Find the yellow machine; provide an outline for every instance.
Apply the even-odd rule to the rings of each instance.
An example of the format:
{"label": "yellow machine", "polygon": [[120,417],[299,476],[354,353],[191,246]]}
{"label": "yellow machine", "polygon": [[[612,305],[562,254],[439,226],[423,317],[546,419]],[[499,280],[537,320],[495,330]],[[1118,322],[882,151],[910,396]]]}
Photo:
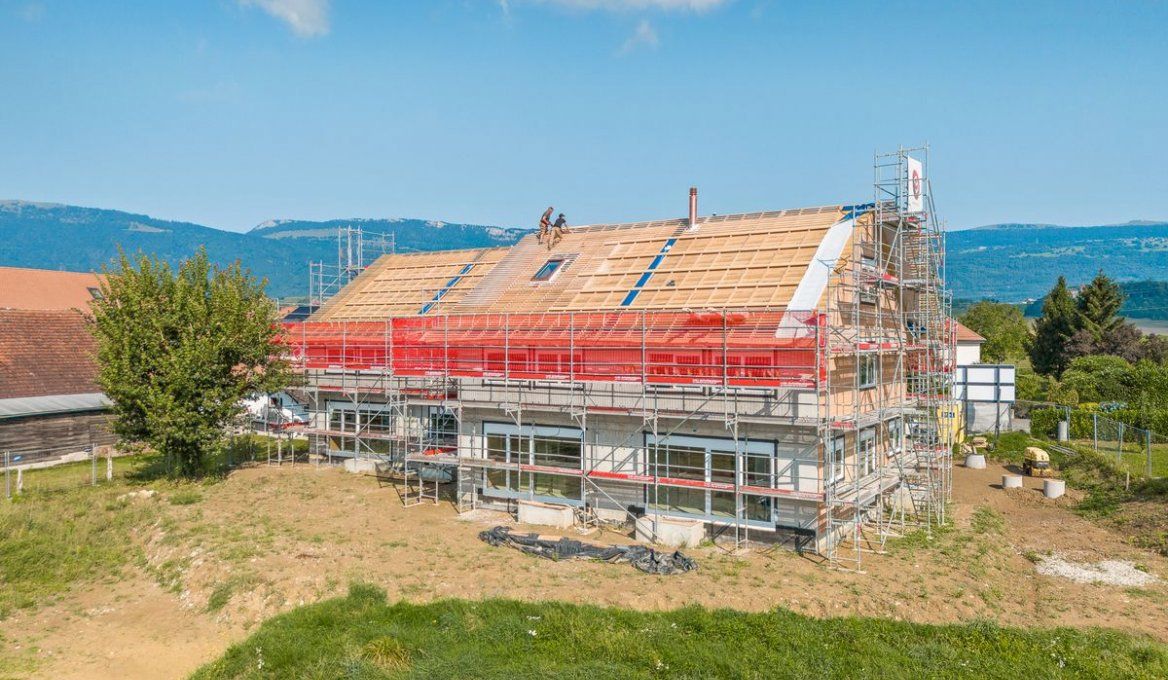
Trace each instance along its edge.
{"label": "yellow machine", "polygon": [[1051,466],[1049,453],[1038,447],[1032,447],[1025,448],[1023,463],[1022,467],[1025,475],[1036,477],[1049,477],[1053,476],[1053,470]]}

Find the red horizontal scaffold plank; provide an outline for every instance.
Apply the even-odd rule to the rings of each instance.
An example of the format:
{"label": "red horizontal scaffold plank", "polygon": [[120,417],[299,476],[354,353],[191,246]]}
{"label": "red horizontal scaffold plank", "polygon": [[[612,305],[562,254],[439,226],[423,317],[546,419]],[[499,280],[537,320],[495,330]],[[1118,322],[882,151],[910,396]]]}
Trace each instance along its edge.
{"label": "red horizontal scaffold plank", "polygon": [[760,387],[814,387],[826,371],[826,348],[823,316],[814,312],[768,311],[734,312],[591,312],[527,314],[479,314],[397,317],[377,322],[308,322],[287,324],[284,340],[293,361],[309,369],[380,370],[399,376],[460,377],[577,382],[619,382]]}

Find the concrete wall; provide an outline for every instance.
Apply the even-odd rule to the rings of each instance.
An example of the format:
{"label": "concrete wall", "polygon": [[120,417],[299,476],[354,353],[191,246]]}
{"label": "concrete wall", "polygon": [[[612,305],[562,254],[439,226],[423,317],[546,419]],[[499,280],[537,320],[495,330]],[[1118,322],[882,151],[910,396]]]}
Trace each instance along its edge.
{"label": "concrete wall", "polygon": [[648,386],[643,392],[640,384],[604,383],[586,383],[573,390],[562,384],[534,382],[522,387],[500,381],[466,379],[461,381],[460,399],[463,404],[496,410],[500,404],[523,402],[535,407],[561,407],[566,409],[585,400],[590,404],[601,404],[608,408],[680,413],[691,413],[698,410],[714,413],[728,411],[747,417],[785,419],[818,417],[817,397],[814,390],[789,388],[777,389],[742,390],[730,400],[718,395],[711,396],[710,389],[699,386]]}
{"label": "concrete wall", "polygon": [[[590,413],[583,427],[585,466],[591,469],[627,474],[646,474],[650,455],[645,446],[646,436],[651,434],[640,417]],[[740,423],[740,436],[744,441],[773,444],[775,452],[774,472],[778,488],[813,493],[820,492],[819,442],[814,428]],[[598,509],[623,514],[629,506],[646,506],[646,484],[608,480],[597,480],[586,484],[587,497]],[[501,410],[484,408],[464,408],[460,449],[466,454],[484,457],[486,448],[484,429],[486,422],[514,423],[510,416]],[[709,421],[660,419],[657,436],[691,437],[729,439],[723,420],[719,419]],[[814,527],[819,513],[818,502],[776,497],[772,512],[772,521],[791,526]],[[523,418],[524,425],[580,428],[581,423],[566,413],[553,411],[524,411]],[[555,499],[541,498],[551,503]]]}

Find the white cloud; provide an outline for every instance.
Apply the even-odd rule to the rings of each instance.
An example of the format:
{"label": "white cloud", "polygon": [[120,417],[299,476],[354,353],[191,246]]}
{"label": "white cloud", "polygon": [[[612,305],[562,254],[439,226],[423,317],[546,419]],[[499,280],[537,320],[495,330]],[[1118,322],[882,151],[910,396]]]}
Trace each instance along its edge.
{"label": "white cloud", "polygon": [[329,0],[238,0],[242,6],[257,6],[270,15],[286,23],[296,35],[303,37],[313,37],[327,34],[330,28],[329,19]]}
{"label": "white cloud", "polygon": [[[583,10],[609,10],[613,11],[632,10],[644,10],[653,9],[671,11],[685,11],[700,12],[712,9],[727,3],[731,0],[528,0],[528,2],[554,5]],[[500,4],[506,7],[509,0],[500,0]]]}
{"label": "white cloud", "polygon": [[641,46],[652,48],[656,48],[659,44],[659,39],[655,30],[648,20],[641,20],[637,26],[634,32],[624,43],[621,48],[621,53],[627,53]]}

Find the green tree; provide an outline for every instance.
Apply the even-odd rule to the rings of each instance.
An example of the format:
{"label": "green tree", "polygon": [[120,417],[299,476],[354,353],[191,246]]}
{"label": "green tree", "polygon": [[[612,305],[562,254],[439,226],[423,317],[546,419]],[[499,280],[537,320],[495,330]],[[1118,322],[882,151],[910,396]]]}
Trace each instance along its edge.
{"label": "green tree", "polygon": [[288,367],[275,352],[279,332],[275,307],[263,294],[263,285],[236,263],[226,268],[212,267],[202,249],[174,271],[166,262],[143,255],[133,260],[122,253],[115,267],[106,269],[101,299],[95,301],[92,329],[98,344],[99,384],[114,403],[114,430],[122,441],[145,444],[162,453],[172,474],[196,476],[206,471],[206,458],[224,443],[227,424],[241,411],[240,400],[253,391],[272,391],[290,384]]}
{"label": "green tree", "polygon": [[1101,342],[1124,324],[1124,318],[1117,316],[1125,300],[1125,296],[1119,285],[1112,281],[1100,270],[1094,279],[1087,285],[1082,287],[1076,299],[1076,306],[1078,313],[1078,328],[1088,331],[1097,342]]}
{"label": "green tree", "polygon": [[1019,360],[1025,357],[1029,333],[1028,325],[1021,311],[1017,306],[989,301],[981,301],[970,306],[959,318],[960,322],[986,339],[982,347],[982,359],[994,363]]}
{"label": "green tree", "polygon": [[1063,374],[1060,386],[1064,390],[1073,389],[1084,402],[1127,401],[1131,395],[1130,390],[1133,367],[1129,362],[1119,356],[1093,355],[1074,358]]}
{"label": "green tree", "polygon": [[1077,329],[1078,311],[1074,301],[1067,287],[1065,277],[1060,276],[1055,286],[1046,297],[1042,310],[1042,316],[1037,320],[1029,351],[1032,364],[1036,372],[1043,375],[1061,376],[1068,365],[1070,360],[1067,344]]}
{"label": "green tree", "polygon": [[1126,392],[1124,398],[1120,400],[1142,409],[1163,409],[1168,408],[1168,367],[1148,360],[1144,360],[1135,364],[1129,372]]}

